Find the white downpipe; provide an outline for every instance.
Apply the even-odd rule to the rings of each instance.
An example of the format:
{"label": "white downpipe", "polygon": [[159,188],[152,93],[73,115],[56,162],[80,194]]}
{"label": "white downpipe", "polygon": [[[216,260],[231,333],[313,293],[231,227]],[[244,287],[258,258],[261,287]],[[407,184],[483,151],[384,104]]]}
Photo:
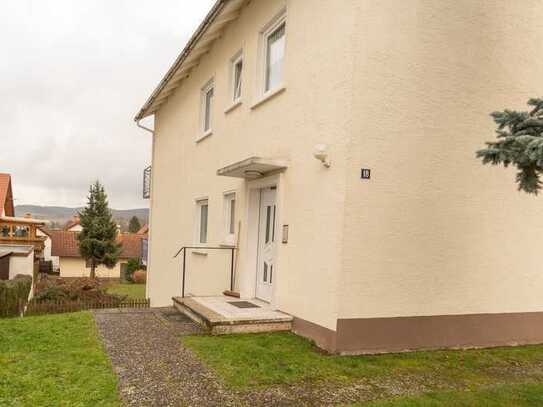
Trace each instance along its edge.
{"label": "white downpipe", "polygon": [[147,251],[148,249],[147,262],[147,271],[146,294],[146,298],[150,298],[149,295],[149,282],[151,274],[151,270],[150,266],[151,262],[152,234],[152,216],[153,196],[153,192],[154,162],[155,140],[155,131],[141,124],[140,120],[136,120],[136,125],[140,128],[152,134],[152,146],[151,169],[151,189],[150,194],[149,217],[148,244]]}

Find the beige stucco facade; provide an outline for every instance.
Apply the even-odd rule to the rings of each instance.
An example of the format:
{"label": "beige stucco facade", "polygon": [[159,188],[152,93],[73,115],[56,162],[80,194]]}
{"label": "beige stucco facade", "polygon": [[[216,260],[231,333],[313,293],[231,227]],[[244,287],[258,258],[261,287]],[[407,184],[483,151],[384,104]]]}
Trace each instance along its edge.
{"label": "beige stucco facade", "polygon": [[[543,84],[541,46],[543,8],[539,1],[471,1],[269,0],[248,2],[196,67],[155,114],[153,148],[149,267],[147,293],[153,306],[169,305],[181,291],[181,259],[172,257],[180,247],[195,244],[196,200],[206,198],[209,204],[208,244],[215,246],[225,241],[223,199],[226,192],[236,193],[236,219],[240,221],[236,287],[246,299],[254,296],[256,238],[251,206],[258,186],[277,186],[278,226],[289,225],[289,243],[276,245],[276,270],[271,305],[334,335],[349,321],[406,317],[543,312],[543,274],[538,261],[539,237],[543,235],[543,206],[539,199],[515,191],[514,171],[481,166],[474,153],[494,134],[489,112],[506,108],[523,109],[528,98],[539,95]],[[283,91],[258,105],[259,33],[280,10],[286,10],[286,41]],[[229,287],[229,252],[187,252],[187,293],[195,295],[215,295]],[[217,176],[218,169],[253,156],[280,159],[288,163],[287,170],[253,181]],[[241,50],[244,62],[242,104],[229,111],[229,60]],[[211,136],[200,140],[201,88],[213,78],[215,86]],[[330,169],[313,157],[315,144],[328,144]],[[460,344],[510,343],[515,340],[477,342],[476,336]],[[415,348],[457,343],[421,341]],[[361,168],[371,168],[371,180],[360,179]]]}
{"label": "beige stucco facade", "polygon": [[[60,269],[60,277],[89,277],[90,269],[86,267],[85,259],[78,257],[60,257],[59,263]],[[120,278],[121,262],[120,260],[113,268],[108,268],[102,265],[98,266],[96,270],[96,276],[100,278]]]}

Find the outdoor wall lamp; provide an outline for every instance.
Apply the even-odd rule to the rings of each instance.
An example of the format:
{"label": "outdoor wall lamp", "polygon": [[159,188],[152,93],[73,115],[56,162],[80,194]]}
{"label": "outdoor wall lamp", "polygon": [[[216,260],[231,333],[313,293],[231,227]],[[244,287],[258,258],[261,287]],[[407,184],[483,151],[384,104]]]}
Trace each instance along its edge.
{"label": "outdoor wall lamp", "polygon": [[317,160],[321,161],[323,165],[327,168],[329,168],[331,164],[330,160],[328,158],[327,145],[325,144],[319,144],[315,146],[315,147],[313,155]]}

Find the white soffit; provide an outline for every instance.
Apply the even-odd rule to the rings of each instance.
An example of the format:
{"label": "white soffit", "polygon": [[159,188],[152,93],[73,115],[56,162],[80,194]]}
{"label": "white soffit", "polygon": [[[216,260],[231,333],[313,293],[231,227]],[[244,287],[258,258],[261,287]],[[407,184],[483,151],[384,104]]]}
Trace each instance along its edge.
{"label": "white soffit", "polygon": [[229,165],[217,170],[217,175],[224,176],[248,179],[254,179],[259,178],[273,172],[285,170],[288,166],[286,160],[274,159],[270,159],[258,157],[251,157],[246,159]]}
{"label": "white soffit", "polygon": [[189,75],[192,69],[198,66],[200,60],[211,48],[216,40],[220,38],[228,24],[235,20],[239,17],[242,7],[247,0],[218,0],[193,35],[182,52],[168,71],[159,84],[135,117],[136,122],[155,113],[168,99]]}

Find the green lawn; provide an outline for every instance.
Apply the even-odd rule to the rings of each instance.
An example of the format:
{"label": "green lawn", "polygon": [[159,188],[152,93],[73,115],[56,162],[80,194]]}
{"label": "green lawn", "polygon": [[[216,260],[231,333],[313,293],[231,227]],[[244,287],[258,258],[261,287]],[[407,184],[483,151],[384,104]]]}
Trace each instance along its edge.
{"label": "green lawn", "polygon": [[[310,342],[291,333],[272,333],[266,334],[231,335],[227,336],[192,336],[182,338],[183,343],[194,351],[221,376],[227,385],[238,390],[249,390],[254,387],[274,385],[316,382],[332,383],[339,386],[359,382],[368,384],[370,398],[389,399],[396,388],[420,389],[421,393],[431,393],[416,399],[392,399],[391,404],[373,404],[376,406],[488,405],[483,400],[500,397],[505,405],[543,405],[543,346],[529,346],[480,350],[419,352],[368,356],[330,356],[316,350]],[[440,404],[442,400],[451,400],[451,404]],[[510,404],[521,399],[525,404]]]}
{"label": "green lawn", "polygon": [[131,283],[123,284],[117,283],[111,285],[107,288],[107,292],[115,294],[124,295],[128,296],[129,298],[140,299],[145,299],[145,292],[146,284],[135,284]]}
{"label": "green lawn", "polygon": [[108,359],[98,338],[94,321],[89,312],[10,319],[0,319],[0,406],[118,406],[117,382]]}
{"label": "green lawn", "polygon": [[506,385],[495,386],[491,388],[472,391],[436,392],[425,394],[418,397],[405,397],[384,401],[380,401],[369,403],[357,404],[356,407],[469,407],[477,406],[508,407],[543,406],[543,384],[537,383],[530,383],[528,384]]}

